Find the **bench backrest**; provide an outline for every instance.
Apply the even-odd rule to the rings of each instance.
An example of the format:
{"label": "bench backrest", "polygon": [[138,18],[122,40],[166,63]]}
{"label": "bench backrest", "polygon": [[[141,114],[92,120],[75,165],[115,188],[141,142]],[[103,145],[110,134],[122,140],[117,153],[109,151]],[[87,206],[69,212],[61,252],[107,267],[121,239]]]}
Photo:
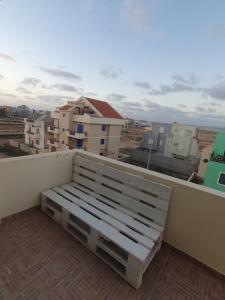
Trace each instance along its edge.
{"label": "bench backrest", "polygon": [[120,205],[159,225],[164,226],[166,221],[166,217],[171,193],[171,188],[167,186],[151,181],[147,180],[142,177],[131,174],[106,165],[102,162],[91,160],[75,154],[74,165],[73,181],[87,188],[96,193],[101,195],[115,203]]}

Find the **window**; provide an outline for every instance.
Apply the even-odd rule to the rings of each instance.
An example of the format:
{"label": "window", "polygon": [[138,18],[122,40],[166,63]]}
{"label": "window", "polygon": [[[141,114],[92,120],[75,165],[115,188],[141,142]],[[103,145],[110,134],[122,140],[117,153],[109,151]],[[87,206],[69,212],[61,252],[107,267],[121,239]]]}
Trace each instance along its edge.
{"label": "window", "polygon": [[224,185],[225,185],[225,173],[221,172],[220,171],[218,178],[217,184]]}
{"label": "window", "polygon": [[38,127],[36,130],[36,133],[40,133],[40,131]]}
{"label": "window", "polygon": [[161,139],[159,144],[160,144],[161,147],[163,144],[163,140]]}
{"label": "window", "polygon": [[82,125],[84,124],[78,124],[77,127],[77,133],[83,133],[84,126]]}
{"label": "window", "polygon": [[65,130],[65,128],[62,128],[63,133]]}
{"label": "window", "polygon": [[35,140],[35,142],[38,146],[40,144],[39,140]]}
{"label": "window", "polygon": [[100,152],[100,155],[103,156],[104,156],[103,152]]}
{"label": "window", "polygon": [[77,148],[82,148],[83,146],[83,140],[81,139],[77,139],[77,146],[76,144]]}
{"label": "window", "polygon": [[105,140],[103,139],[101,139],[101,145],[104,145],[105,144]]}
{"label": "window", "polygon": [[102,131],[106,131],[106,125],[102,125]]}
{"label": "window", "polygon": [[64,141],[62,141],[62,144],[64,144]]}
{"label": "window", "polygon": [[65,117],[65,113],[63,113],[63,117]]}

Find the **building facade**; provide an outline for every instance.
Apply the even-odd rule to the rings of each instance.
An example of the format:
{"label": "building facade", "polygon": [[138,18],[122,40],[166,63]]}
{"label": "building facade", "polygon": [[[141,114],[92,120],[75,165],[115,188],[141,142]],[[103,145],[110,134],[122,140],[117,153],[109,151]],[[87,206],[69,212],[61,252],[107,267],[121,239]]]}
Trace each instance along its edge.
{"label": "building facade", "polygon": [[200,151],[205,148],[205,147],[209,145],[213,145],[215,138],[217,132],[214,130],[199,128],[197,130],[197,138],[199,146]]}
{"label": "building facade", "polygon": [[151,129],[143,134],[140,148],[131,151],[131,161],[142,166],[147,166],[148,162],[151,169],[162,173],[187,180],[192,173],[197,171],[200,157],[196,136],[196,128],[191,126],[187,126],[174,123],[172,124],[153,122],[151,128]]}
{"label": "building facade", "polygon": [[48,147],[47,142],[47,136],[48,138],[47,132],[47,128],[50,123],[50,113],[44,113],[44,114],[31,118],[25,118],[24,121],[25,144],[31,147],[33,147],[39,149],[45,149]]}
{"label": "building facade", "polygon": [[177,157],[178,158],[185,159],[187,158],[200,156],[198,142],[196,136],[197,131],[196,127],[174,123],[173,123],[171,127],[171,132],[169,136],[167,138],[165,149],[165,156]]}
{"label": "building facade", "polygon": [[153,151],[160,153],[164,153],[165,149],[166,141],[167,137],[169,134],[171,130],[171,124],[163,123],[152,122],[151,127],[151,129],[143,134],[141,142],[141,148],[146,149],[150,149]]}
{"label": "building facade", "polygon": [[65,105],[53,112],[51,116],[52,122],[48,129],[49,136],[48,141],[49,149],[51,152],[61,150],[65,150],[77,148],[105,156],[114,158],[118,157],[120,142],[121,130],[125,123],[125,121],[121,115],[106,102],[85,97],[81,97],[76,101],[70,101]]}

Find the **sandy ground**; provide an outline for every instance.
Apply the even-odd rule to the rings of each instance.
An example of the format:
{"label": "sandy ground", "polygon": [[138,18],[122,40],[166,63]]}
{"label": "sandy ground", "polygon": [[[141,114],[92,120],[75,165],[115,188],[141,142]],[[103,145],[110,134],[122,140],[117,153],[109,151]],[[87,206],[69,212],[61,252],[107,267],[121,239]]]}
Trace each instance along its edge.
{"label": "sandy ground", "polygon": [[130,148],[134,149],[140,147],[140,143],[136,143],[128,141],[120,141],[120,148],[128,148],[132,149]]}

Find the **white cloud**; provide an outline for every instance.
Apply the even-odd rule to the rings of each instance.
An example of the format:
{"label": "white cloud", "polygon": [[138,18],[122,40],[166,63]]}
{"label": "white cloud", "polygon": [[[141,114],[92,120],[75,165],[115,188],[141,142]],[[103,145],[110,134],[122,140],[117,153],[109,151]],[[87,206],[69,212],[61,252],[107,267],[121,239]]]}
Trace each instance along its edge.
{"label": "white cloud", "polygon": [[117,69],[113,69],[113,68],[109,66],[107,67],[106,67],[101,70],[101,74],[104,78],[109,79],[115,79],[119,77],[120,75],[124,74],[123,70],[121,68]]}
{"label": "white cloud", "polygon": [[0,59],[2,59],[8,61],[14,61],[14,59],[10,56],[9,55],[4,53],[0,53]]}

